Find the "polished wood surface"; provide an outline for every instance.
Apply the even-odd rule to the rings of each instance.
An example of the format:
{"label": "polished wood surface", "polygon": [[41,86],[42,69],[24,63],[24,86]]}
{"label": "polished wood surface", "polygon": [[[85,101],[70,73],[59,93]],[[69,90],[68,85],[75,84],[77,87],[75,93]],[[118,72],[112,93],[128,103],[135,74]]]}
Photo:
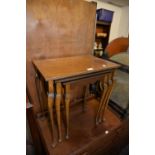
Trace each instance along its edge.
{"label": "polished wood surface", "polygon": [[[120,66],[116,64],[102,59],[100,59],[91,55],[82,55],[84,56],[79,56],[69,57],[50,59],[38,60],[34,60],[33,63],[36,69],[36,72],[39,72],[40,76],[41,74],[40,79],[44,78],[44,80],[48,82],[47,83],[49,86],[49,82],[55,83],[55,101],[56,113],[58,128],[58,141],[60,142],[62,141],[61,118],[60,105],[63,99],[62,95],[63,96],[65,96],[65,100],[66,116],[66,139],[70,138],[69,137],[69,108],[71,99],[70,96],[70,84],[78,80],[80,84],[83,79],[87,79],[89,82],[93,77],[97,78],[98,74],[103,78],[107,77],[107,91],[105,92],[103,91],[104,96],[99,105],[99,109],[96,118],[96,124],[98,124],[102,122],[103,115],[105,110],[106,110],[106,106],[109,100],[109,98],[112,89],[110,84],[112,83],[113,79],[113,74],[114,70]],[[52,107],[47,107],[49,112],[53,120],[53,105]],[[64,82],[64,77],[67,82],[65,82],[65,89],[64,94],[62,93],[63,91],[61,84],[63,84]],[[53,130],[53,121],[51,124]],[[50,108],[52,108],[52,111],[49,109]],[[102,84],[105,85],[105,83]]]}
{"label": "polished wood surface", "polygon": [[[127,135],[128,131],[125,129],[122,130],[120,127],[122,126],[122,121],[109,109],[106,111],[105,116],[106,121],[103,123],[97,126],[95,124],[95,119],[90,119],[95,117],[96,113],[97,105],[97,101],[95,100],[91,100],[87,102],[86,107],[86,111],[84,112],[81,111],[80,105],[74,106],[72,111],[70,113],[71,117],[70,118],[70,136],[69,140],[65,141],[65,139],[64,141],[65,135],[61,136],[63,137],[63,143],[60,143],[54,148],[51,147],[52,140],[51,138],[51,134],[50,130],[48,126],[48,122],[46,117],[42,118],[43,119],[38,118],[38,123],[41,133],[42,138],[48,155],[83,155],[84,153],[90,155],[98,155],[98,152],[102,152],[103,155],[106,151],[105,155],[109,155],[109,151],[114,153],[110,155],[113,155],[119,153],[117,152],[116,152],[118,145],[120,149],[124,143],[124,145],[128,143]],[[65,126],[63,125],[61,130],[65,131]],[[116,147],[114,152],[113,150],[109,149],[112,147]],[[106,134],[105,135],[105,131],[107,131],[110,133]],[[125,130],[127,132],[124,134]],[[121,136],[122,138],[119,137]],[[123,140],[123,144],[122,143]]]}
{"label": "polished wood surface", "polygon": [[108,75],[108,82],[107,80],[108,89],[106,95],[104,99],[104,102],[102,104],[100,116],[99,122],[103,122],[104,120],[104,115],[108,105],[110,96],[111,96],[111,93],[113,89],[114,83],[115,85],[114,76],[114,72],[112,72],[112,73]]}
{"label": "polished wood surface", "polygon": [[[26,44],[27,48],[26,57],[26,70],[27,86],[30,92],[32,98],[31,102],[33,105],[33,117],[36,122],[37,119],[37,124],[31,123],[33,129],[37,129],[36,136],[41,135],[41,142],[39,137],[35,143],[43,143],[47,154],[57,155],[77,153],[78,154],[88,154],[86,150],[94,150],[105,147],[105,142],[107,145],[107,140],[101,140],[105,135],[104,133],[105,129],[103,125],[100,129],[93,128],[92,124],[94,125],[95,120],[89,119],[94,117],[93,109],[87,111],[87,106],[85,116],[81,114],[81,107],[79,112],[75,110],[72,114],[72,110],[71,112],[70,117],[71,121],[69,126],[71,130],[70,135],[73,139],[70,138],[68,141],[64,141],[64,143],[58,143],[57,147],[53,148],[53,134],[58,138],[57,132],[52,133],[51,128],[48,117],[39,117],[38,116],[36,120],[36,115],[40,114],[41,110],[35,84],[36,74],[34,67],[31,60],[47,59],[73,56],[91,54],[93,50],[93,44],[95,31],[96,3],[90,3],[83,0],[27,0],[27,9],[26,15],[27,25],[26,29],[27,31],[27,40]],[[71,100],[74,98],[77,102],[83,95],[83,91],[78,91],[82,89],[80,85],[75,83],[76,86],[71,85]],[[106,116],[110,125],[110,129],[114,129],[118,127],[120,123],[111,112]],[[48,98],[44,105],[52,106],[52,92],[51,95],[49,94]],[[52,91],[53,87],[49,87],[49,92]],[[64,130],[64,125],[62,122],[62,130]],[[113,142],[110,135],[109,141]],[[43,106],[43,110],[47,110],[46,107]],[[62,141],[65,136],[66,135],[62,135]],[[88,149],[88,145],[86,144],[91,144]],[[38,148],[41,148],[39,144],[38,144]],[[41,92],[47,96],[43,91]],[[55,125],[53,130],[55,131]],[[73,105],[73,102],[70,103]],[[32,117],[29,118],[32,120]]]}
{"label": "polished wood surface", "polygon": [[55,99],[56,113],[57,118],[58,130],[58,137],[59,135],[58,140],[60,143],[62,140],[61,124],[61,117],[60,106],[62,99],[62,90],[61,83],[57,83],[56,86],[56,90],[55,95],[56,95]]}
{"label": "polished wood surface", "polygon": [[91,55],[82,55],[84,56],[79,56],[60,58],[52,59],[38,60],[34,60],[33,62],[35,66],[39,71],[46,81],[51,80],[61,79],[62,78],[75,76],[85,74],[97,72],[117,68],[120,66],[116,64],[108,61],[106,60],[100,59]]}
{"label": "polished wood surface", "polygon": [[[83,0],[27,0],[26,3],[26,73],[27,85],[30,91],[32,98],[32,103],[34,106],[34,112],[36,113],[41,112],[41,107],[40,107],[35,84],[35,78],[36,74],[32,62],[33,59],[39,59],[52,58],[65,57],[79,55],[91,54],[93,50],[93,45],[95,30],[96,8],[97,4],[93,2],[87,2]],[[71,88],[75,90],[74,96],[80,96],[78,88]]]}
{"label": "polished wood surface", "polygon": [[27,19],[27,52],[29,58],[32,57],[37,58],[58,57],[71,56],[91,53],[93,48],[95,26],[96,10],[96,3],[87,2],[83,0],[27,0],[27,15],[26,13]]}
{"label": "polished wood surface", "polygon": [[108,81],[107,76],[109,75],[105,76],[101,79],[101,80],[103,87],[102,94],[100,99],[100,103],[97,110],[96,119],[96,125],[98,125],[101,121],[101,120],[100,117],[101,119],[100,115],[102,107],[104,106],[106,94],[108,90],[108,84],[107,86]]}
{"label": "polished wood surface", "polygon": [[54,99],[53,94],[54,92],[53,81],[50,81],[48,85],[48,92],[47,99],[48,97],[48,101],[47,105],[48,103],[49,116],[50,120],[51,130],[53,141],[52,139],[53,143],[52,141],[52,147],[55,147],[56,145],[56,140],[54,134],[54,118],[53,111]]}
{"label": "polished wood surface", "polygon": [[66,139],[69,139],[69,113],[70,99],[70,84],[66,84],[65,87],[65,92],[64,97],[65,95],[65,101],[66,115]]}

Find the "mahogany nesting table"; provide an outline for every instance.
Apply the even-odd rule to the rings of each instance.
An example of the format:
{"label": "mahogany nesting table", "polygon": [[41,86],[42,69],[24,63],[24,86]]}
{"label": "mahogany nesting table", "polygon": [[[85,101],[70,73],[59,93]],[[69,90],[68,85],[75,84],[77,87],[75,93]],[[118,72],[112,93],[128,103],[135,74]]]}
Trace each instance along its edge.
{"label": "mahogany nesting table", "polygon": [[[60,105],[64,97],[65,106],[66,110],[66,139],[70,138],[69,137],[69,114],[70,92],[70,86],[72,83],[79,82],[86,82],[100,79],[102,83],[103,89],[103,90],[100,102],[98,108],[96,118],[96,124],[97,124],[103,120],[104,112],[107,106],[109,99],[114,83],[114,78],[113,80],[115,70],[119,67],[119,65],[112,62],[95,57],[91,55],[83,55],[81,56],[67,57],[50,59],[36,60],[33,61],[34,67],[35,65],[36,72],[39,82],[35,83],[37,84],[38,91],[40,91],[42,88],[46,90],[47,96],[48,105],[48,109],[50,116],[50,120],[52,129],[53,145],[54,148],[55,144],[55,140],[53,130],[54,125],[53,110],[53,106],[55,103],[56,111],[56,115],[58,127],[58,138],[60,143],[62,141],[61,124],[60,109]],[[41,92],[39,92],[40,97],[41,97]],[[44,86],[46,85],[47,87]],[[42,107],[44,106],[43,104]],[[43,107],[42,110],[44,109]]]}

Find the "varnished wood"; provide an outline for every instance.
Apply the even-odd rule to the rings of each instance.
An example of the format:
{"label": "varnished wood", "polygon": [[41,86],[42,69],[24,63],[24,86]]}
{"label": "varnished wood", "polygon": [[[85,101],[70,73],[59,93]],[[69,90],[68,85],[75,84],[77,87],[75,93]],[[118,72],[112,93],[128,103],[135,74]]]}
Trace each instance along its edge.
{"label": "varnished wood", "polygon": [[[26,75],[28,88],[30,89],[30,93],[32,97],[32,103],[34,107],[34,116],[41,111],[35,86],[35,72],[34,67],[32,64],[32,60],[37,59],[44,59],[51,58],[66,57],[70,56],[91,54],[93,49],[94,33],[95,22],[96,14],[96,4],[87,2],[82,0],[70,0],[72,1],[64,0],[27,0],[27,41],[26,68]],[[79,135],[79,137],[74,136],[74,140],[66,147],[60,147],[63,145],[62,143],[57,146],[60,146],[56,152],[52,151],[55,150],[51,146],[53,143],[52,133],[49,126],[47,119],[37,118],[39,126],[40,127],[36,126],[39,130],[42,136],[42,140],[47,151],[47,154],[56,154],[59,149],[60,155],[65,153],[63,152],[73,152],[67,150],[74,150],[74,152],[78,152],[79,145],[78,142],[80,141],[80,144],[83,148],[86,147],[87,142],[91,141],[90,135],[83,136],[82,142]],[[82,90],[80,85],[78,89],[73,93],[76,97],[80,94],[78,90]],[[87,115],[83,121],[90,122],[88,121],[92,115]],[[72,122],[78,121],[76,123],[76,125],[82,126],[81,125],[76,118]],[[99,130],[99,132],[95,131],[96,134],[100,134],[100,131],[103,132],[103,130]],[[79,120],[83,119],[81,115],[77,115],[80,116]],[[74,130],[73,135],[77,132]],[[53,67],[49,69],[53,71]],[[86,130],[82,130],[84,134]],[[112,126],[115,126],[116,121]],[[53,95],[49,95],[50,98]],[[80,140],[77,142],[77,138]],[[83,153],[82,151],[79,152]]]}
{"label": "varnished wood", "polygon": [[39,60],[35,60],[33,61],[34,65],[38,68],[39,71],[46,81],[50,80],[54,80],[66,77],[71,77],[73,76],[85,74],[98,72],[101,71],[105,71],[111,69],[117,68],[120,66],[115,63],[102,59],[96,57],[91,55],[85,55],[83,56],[68,57],[62,58],[51,59]]}
{"label": "varnished wood", "polygon": [[105,102],[103,106],[102,107],[101,115],[100,116],[100,120],[103,121],[104,119],[104,114],[109,102],[110,97],[114,86],[115,84],[115,80],[113,79],[114,77],[114,70],[109,76],[109,88],[107,89],[109,89],[107,94],[105,98]]}
{"label": "varnished wood", "polygon": [[59,138],[58,136],[58,141],[61,142],[62,141],[62,137],[61,124],[61,119],[60,106],[62,98],[62,90],[61,83],[56,83],[56,95],[55,99],[56,113],[57,118],[58,130],[58,134]]}
{"label": "varnished wood", "polygon": [[66,115],[66,139],[69,139],[69,112],[70,98],[70,84],[66,84],[65,87],[65,101]]}
{"label": "varnished wood", "polygon": [[[87,2],[83,0],[27,0],[26,3],[26,63],[26,73],[27,85],[30,91],[32,98],[32,103],[34,106],[34,110],[35,114],[42,111],[41,110],[38,97],[35,85],[35,71],[31,61],[34,59],[40,59],[53,58],[73,56],[80,55],[91,54],[93,50],[94,35],[95,31],[96,8],[97,4],[95,3]],[[74,93],[74,97],[79,95],[78,91]]]}
{"label": "varnished wood", "polygon": [[106,102],[104,106],[104,109],[102,111],[101,118],[103,122],[104,118],[104,114],[109,102],[110,97],[114,86],[115,85],[115,81],[113,81],[113,82],[110,86],[109,90],[109,94],[107,96]]}
{"label": "varnished wood", "polygon": [[[80,56],[61,58],[52,59],[38,60],[34,60],[33,62],[35,66],[35,67],[39,73],[45,81],[49,82],[54,80],[56,86],[56,90],[55,103],[57,120],[58,130],[58,138],[60,143],[62,140],[61,122],[61,118],[60,105],[62,101],[62,95],[63,90],[61,86],[61,82],[65,84],[65,95],[70,95],[70,84],[75,82],[79,82],[80,83],[84,80],[88,80],[87,82],[89,85],[89,81],[92,81],[97,78],[111,74],[112,71],[120,65],[118,65],[105,60],[100,59],[90,55],[86,55],[84,56]],[[66,114],[66,137],[68,140],[69,136],[69,103],[71,99],[67,96],[66,96],[65,100]],[[106,96],[105,99],[103,95],[102,99],[104,101],[101,101],[97,115],[96,119],[97,118],[102,114],[99,113],[103,112],[101,110],[106,101],[107,95],[108,97],[109,87],[106,92]],[[84,105],[86,101],[86,99],[84,99]],[[67,82],[64,83],[65,79]]]}
{"label": "varnished wood", "polygon": [[102,99],[101,104],[100,102],[101,106],[101,107],[99,115],[99,123],[103,122],[102,121],[101,113],[102,114],[103,114],[103,110],[105,106],[108,96],[109,98],[110,90],[110,86],[111,82],[110,79],[111,81],[110,75],[111,77],[111,73],[108,73],[106,76],[106,88],[105,95]]}
{"label": "varnished wood", "polygon": [[37,93],[39,101],[40,106],[41,108],[41,112],[44,112],[44,106],[42,97],[41,92],[41,80],[40,80],[38,75],[36,74],[35,82],[36,86]]}
{"label": "varnished wood", "polygon": [[85,107],[87,99],[87,98],[89,91],[89,84],[86,84],[84,88],[84,97],[82,107],[83,112],[86,110]]}
{"label": "varnished wood", "polygon": [[104,119],[104,114],[107,106],[109,102],[109,100],[114,84],[113,78],[114,76],[114,71],[113,71],[110,73],[106,74],[103,80],[102,79],[103,87],[102,93],[99,106],[96,117],[96,124],[101,123]]}
{"label": "varnished wood", "polygon": [[105,75],[101,81],[103,86],[102,94],[101,97],[97,112],[96,117],[96,125],[100,124],[99,123],[99,117],[101,112],[102,106],[103,103],[104,105],[104,101],[107,91],[108,87],[107,86],[107,75]]}
{"label": "varnished wood", "polygon": [[45,0],[27,0],[27,51],[33,51],[33,57],[37,52],[40,58],[51,57],[58,57],[71,56],[85,54],[92,52],[94,37],[95,24],[96,12],[96,3],[92,3],[81,0]]}
{"label": "varnished wood", "polygon": [[53,96],[54,92],[53,81],[50,81],[48,84],[48,96],[47,94],[48,98],[48,109],[50,118],[51,132],[53,141],[52,142],[52,147],[55,147],[56,145],[56,141],[54,131],[54,117],[53,112],[54,98]]}
{"label": "varnished wood", "polygon": [[[38,123],[42,132],[41,133],[44,140],[44,144],[48,151],[49,151],[48,155],[80,155],[87,152],[87,154],[92,155],[97,155],[96,151],[100,151],[104,152],[115,145],[116,149],[120,144],[122,146],[121,141],[118,137],[118,131],[116,131],[119,129],[119,134],[120,135],[125,132],[120,129],[119,128],[123,125],[120,119],[113,113],[108,109],[105,114],[106,122],[101,124],[96,127],[92,118],[96,115],[95,111],[97,110],[97,105],[98,105],[96,100],[91,100],[86,104],[87,110],[85,113],[81,113],[81,109],[80,107],[81,105],[74,107],[70,113],[70,119],[71,127],[70,134],[73,136],[70,136],[69,140],[64,141],[58,145],[54,148],[51,148],[50,130],[49,129],[47,120],[42,121],[38,118]],[[109,134],[106,135],[104,131],[108,130]],[[127,139],[124,137],[127,137],[127,132],[122,138]],[[65,131],[65,128],[62,128],[62,131]],[[108,155],[108,153],[105,153],[105,155]],[[113,145],[114,140],[115,144]],[[114,149],[113,152],[115,152]]]}

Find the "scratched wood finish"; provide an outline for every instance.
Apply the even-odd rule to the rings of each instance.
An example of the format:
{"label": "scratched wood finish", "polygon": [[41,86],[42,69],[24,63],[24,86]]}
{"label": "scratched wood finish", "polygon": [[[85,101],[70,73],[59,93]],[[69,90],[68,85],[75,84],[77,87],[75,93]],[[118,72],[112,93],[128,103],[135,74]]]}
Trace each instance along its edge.
{"label": "scratched wood finish", "polygon": [[[41,111],[41,108],[38,103],[39,103],[35,86],[35,72],[34,68],[32,64],[32,59],[40,59],[62,57],[80,55],[91,54],[93,50],[93,46],[95,26],[96,10],[96,3],[92,3],[81,0],[26,0],[26,11],[27,9],[26,16],[26,36],[27,34],[26,41],[26,71],[27,85],[30,91],[32,98],[32,103],[34,106],[34,112],[36,113]],[[75,91],[74,95],[78,94],[78,90]]]}
{"label": "scratched wood finish", "polygon": [[33,62],[36,67],[42,75],[46,81],[51,80],[61,79],[67,77],[67,78],[73,76],[91,73],[117,68],[120,66],[115,63],[113,63],[109,61],[102,59],[96,57],[91,55],[86,55],[82,56],[78,56],[61,58],[52,59],[38,60],[34,60]]}

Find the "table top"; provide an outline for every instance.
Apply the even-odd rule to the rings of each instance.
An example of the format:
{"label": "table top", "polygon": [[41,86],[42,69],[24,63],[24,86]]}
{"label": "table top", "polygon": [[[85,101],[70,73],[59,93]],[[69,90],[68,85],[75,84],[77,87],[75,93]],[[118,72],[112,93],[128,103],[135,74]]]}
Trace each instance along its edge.
{"label": "table top", "polygon": [[81,56],[67,57],[50,59],[34,60],[33,59],[33,63],[36,68],[39,72],[44,78],[47,81],[51,80],[55,80],[63,78],[81,75],[92,73],[95,73],[101,71],[118,68],[120,65],[117,64],[103,59],[101,59],[91,55],[83,55]]}

